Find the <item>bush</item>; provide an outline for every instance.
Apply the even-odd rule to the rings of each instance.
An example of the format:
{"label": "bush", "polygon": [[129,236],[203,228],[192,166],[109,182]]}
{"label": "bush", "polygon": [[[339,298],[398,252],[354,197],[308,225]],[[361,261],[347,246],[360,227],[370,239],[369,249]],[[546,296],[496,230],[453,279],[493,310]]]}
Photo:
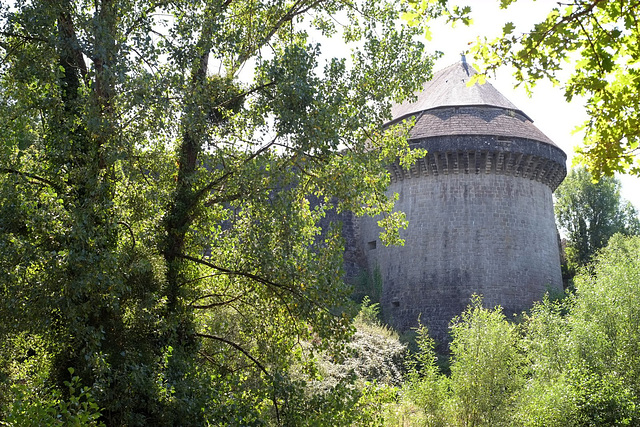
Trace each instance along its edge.
{"label": "bush", "polygon": [[587,366],[570,366],[569,374],[572,402],[576,408],[576,426],[625,426],[638,425],[638,417],[635,400],[630,390],[625,387],[622,380],[615,371],[609,372],[599,372],[593,371]]}
{"label": "bush", "polygon": [[575,389],[583,418],[598,422],[605,420],[620,422],[629,419],[631,423],[637,425],[640,421],[638,410],[631,407],[640,405],[640,308],[640,237],[627,237],[615,234],[610,240],[608,246],[599,252],[590,268],[583,271],[575,279],[576,293],[575,304],[568,317],[568,323],[571,330],[572,351],[575,359],[572,376],[576,378]]}
{"label": "bush", "polygon": [[512,393],[522,385],[520,373],[521,357],[518,348],[518,336],[515,325],[508,323],[499,306],[492,310],[483,308],[481,297],[473,295],[471,304],[465,312],[451,323],[453,339],[451,344],[452,360],[451,371],[452,409],[456,425],[498,425],[510,405]]}
{"label": "bush", "polygon": [[447,377],[438,370],[433,340],[428,336],[426,328],[418,328],[418,353],[410,359],[407,380],[402,391],[402,399],[397,412],[389,418],[391,424],[435,426],[453,425],[460,426],[495,425],[508,424],[513,406],[513,396],[523,383],[521,372],[522,356],[519,351],[519,339],[516,326],[508,322],[499,307],[492,310],[483,308],[481,297],[475,295],[469,308],[452,322],[451,365],[451,376]]}
{"label": "bush", "polygon": [[400,411],[402,423],[406,422],[410,425],[437,426],[445,425],[446,421],[444,410],[448,396],[448,378],[440,373],[437,364],[438,358],[435,351],[435,342],[428,334],[428,329],[421,325],[416,331],[417,335],[416,341],[418,350],[408,361],[408,374],[403,390],[403,404]]}
{"label": "bush", "polygon": [[534,427],[548,427],[552,426],[565,427],[576,425],[577,409],[570,384],[562,374],[548,379],[536,378],[531,378],[521,390],[514,397],[514,409],[511,419],[512,425]]}
{"label": "bush", "polygon": [[25,384],[17,384],[11,387],[11,396],[6,415],[5,421],[0,423],[6,426],[26,427],[31,426],[53,426],[57,425],[78,427],[83,426],[105,426],[99,421],[100,415],[100,410],[93,397],[88,387],[81,387],[79,376],[73,376],[74,370],[70,367],[69,371],[72,376],[71,380],[64,383],[68,388],[69,397],[64,399],[61,392],[56,389],[51,390],[46,393],[37,394]]}
{"label": "bush", "polygon": [[551,302],[547,299],[535,307],[529,316],[525,316],[523,348],[527,357],[527,385],[518,395],[514,420],[517,425],[543,426],[588,425],[638,425],[640,421],[638,410],[640,399],[638,384],[640,376],[640,307],[637,303],[640,299],[640,238],[614,235],[605,249],[600,251],[591,265],[581,271],[575,279],[575,295],[561,302]]}
{"label": "bush", "polygon": [[353,323],[355,331],[350,341],[346,343],[343,353],[338,355],[324,351],[317,356],[316,364],[317,372],[312,365],[311,374],[312,380],[301,374],[301,367],[293,367],[293,376],[303,385],[297,388],[292,387],[286,403],[290,406],[286,412],[293,416],[285,421],[284,425],[342,425],[346,426],[359,425],[382,425],[387,406],[393,407],[397,399],[397,385],[401,384],[406,346],[400,342],[397,333],[379,322],[379,304],[370,304],[369,298],[365,296],[360,310]]}
{"label": "bush", "polygon": [[358,380],[362,382],[366,381],[395,386],[401,384],[406,346],[399,341],[398,334],[390,328],[380,323],[379,319],[379,304],[369,304],[369,300],[366,296],[354,321],[354,325],[356,330],[351,340],[346,346],[346,359],[338,361],[326,358],[320,361],[320,370],[325,378],[323,383],[333,385],[341,378],[347,376],[351,372],[355,373]]}

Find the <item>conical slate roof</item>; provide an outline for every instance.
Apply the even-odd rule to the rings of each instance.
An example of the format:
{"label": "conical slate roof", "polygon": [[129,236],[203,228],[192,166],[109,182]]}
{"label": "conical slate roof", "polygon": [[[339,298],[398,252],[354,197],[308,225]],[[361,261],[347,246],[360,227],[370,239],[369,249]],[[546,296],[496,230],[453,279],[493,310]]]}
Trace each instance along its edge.
{"label": "conical slate roof", "polygon": [[435,74],[434,78],[425,84],[416,101],[395,106],[392,110],[393,118],[389,125],[410,117],[414,117],[414,125],[409,131],[408,139],[412,147],[426,149],[427,155],[407,170],[395,163],[389,167],[392,181],[419,176],[465,173],[484,174],[494,173],[532,179],[544,183],[554,191],[566,175],[566,154],[535,126],[530,118],[488,83],[467,86],[469,79],[477,72],[467,64],[464,58],[461,62],[450,66]]}
{"label": "conical slate roof", "polygon": [[397,105],[392,108],[393,121],[423,111],[435,108],[449,106],[493,106],[521,112],[518,108],[493,87],[490,83],[467,85],[471,77],[477,73],[475,69],[467,63],[463,56],[462,60],[436,73],[432,79],[424,84],[423,89],[415,102]]}
{"label": "conical slate roof", "polygon": [[534,126],[532,120],[505,97],[488,82],[466,86],[472,76],[477,73],[473,67],[468,64],[463,57],[462,61],[452,65],[436,73],[431,81],[426,82],[415,102],[406,102],[392,107],[392,123],[412,116],[416,116],[416,123],[409,136],[412,140],[449,135],[490,135],[500,137],[515,137],[538,141],[557,147],[550,139]]}

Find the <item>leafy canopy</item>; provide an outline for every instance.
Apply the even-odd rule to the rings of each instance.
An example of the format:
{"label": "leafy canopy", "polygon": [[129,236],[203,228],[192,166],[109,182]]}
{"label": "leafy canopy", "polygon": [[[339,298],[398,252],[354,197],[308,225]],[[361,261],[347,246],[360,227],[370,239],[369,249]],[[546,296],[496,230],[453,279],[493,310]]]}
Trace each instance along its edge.
{"label": "leafy canopy", "polygon": [[609,239],[616,233],[631,234],[640,234],[640,220],[634,207],[630,202],[622,200],[620,194],[620,182],[614,177],[603,177],[597,182],[593,182],[593,176],[584,168],[577,168],[571,170],[563,182],[558,188],[555,193],[556,198],[555,209],[556,218],[561,230],[566,234],[568,240],[566,249],[568,266],[571,271],[590,262],[597,251],[606,246]]}
{"label": "leafy canopy", "polygon": [[[584,124],[585,134],[584,145],[578,148],[578,161],[587,167],[597,179],[602,175],[611,176],[616,172],[640,175],[640,126],[637,101],[640,97],[640,28],[637,23],[640,18],[637,2],[630,0],[590,0],[554,3],[546,19],[530,29],[518,30],[511,21],[504,26],[502,36],[490,41],[486,39],[472,47],[472,51],[489,72],[505,64],[513,66],[515,79],[530,90],[540,78],[564,85],[566,99],[570,101],[577,96],[586,97],[586,109],[590,117]],[[560,81],[560,70],[571,69],[570,78]],[[501,0],[501,7],[506,8],[518,0]]]}

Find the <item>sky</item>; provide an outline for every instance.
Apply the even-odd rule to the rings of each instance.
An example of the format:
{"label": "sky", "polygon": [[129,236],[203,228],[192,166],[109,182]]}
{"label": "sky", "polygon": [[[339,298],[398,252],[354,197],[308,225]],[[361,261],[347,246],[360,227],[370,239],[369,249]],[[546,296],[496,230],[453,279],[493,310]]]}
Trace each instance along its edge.
{"label": "sky", "polygon": [[[445,55],[435,63],[434,72],[460,60],[460,53],[468,50],[470,42],[474,42],[478,36],[491,39],[500,36],[503,25],[507,22],[513,22],[518,30],[527,31],[535,23],[544,19],[550,8],[557,4],[557,0],[520,0],[506,10],[499,10],[499,0],[476,0],[465,2],[471,4],[473,23],[469,28],[459,23],[453,28],[438,23],[432,27],[432,41],[424,41],[428,49],[442,51]],[[489,77],[488,81],[521,110],[531,117],[537,127],[566,152],[568,158],[567,167],[571,168],[574,148],[581,144],[582,133],[573,134],[573,130],[587,119],[583,100],[577,99],[570,104],[564,99],[562,87],[554,87],[548,82],[539,82],[534,89],[532,97],[528,96],[523,88],[514,88],[515,82],[511,75],[512,70],[502,68],[495,77]],[[640,211],[640,177],[618,176],[622,183],[622,197],[635,205],[636,209]],[[467,61],[473,64],[473,59],[467,55]],[[464,0],[453,3],[464,4]]]}

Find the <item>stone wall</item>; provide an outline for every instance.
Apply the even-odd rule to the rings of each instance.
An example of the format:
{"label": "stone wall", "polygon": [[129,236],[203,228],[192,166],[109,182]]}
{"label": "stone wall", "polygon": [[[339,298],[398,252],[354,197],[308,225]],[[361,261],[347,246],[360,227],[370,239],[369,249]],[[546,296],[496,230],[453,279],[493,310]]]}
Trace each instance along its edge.
{"label": "stone wall", "polygon": [[374,219],[361,219],[357,232],[358,247],[365,253],[370,271],[379,266],[383,279],[382,310],[389,323],[401,331],[417,326],[418,316],[436,338],[446,340],[449,321],[465,309],[474,293],[483,295],[486,306],[502,305],[507,315],[527,309],[549,289],[562,290],[562,283],[551,189],[547,184],[529,178],[495,173],[472,173],[409,176],[392,182],[389,191],[399,193],[397,209],[406,213],[410,226],[402,234],[406,242],[403,247],[384,247],[378,239],[379,230]]}

